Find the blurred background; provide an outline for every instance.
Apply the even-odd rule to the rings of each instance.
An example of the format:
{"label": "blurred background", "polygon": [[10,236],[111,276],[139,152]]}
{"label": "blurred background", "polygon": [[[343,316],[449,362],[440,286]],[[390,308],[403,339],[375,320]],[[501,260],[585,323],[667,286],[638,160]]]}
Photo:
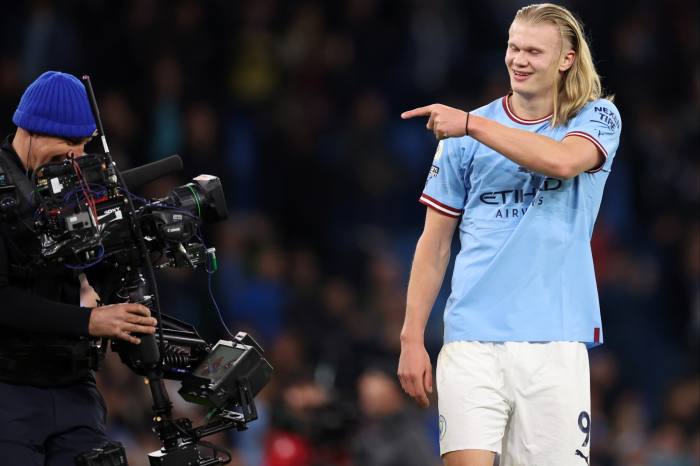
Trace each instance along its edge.
{"label": "blurred background", "polygon": [[[32,1],[4,3],[0,23],[0,128],[5,135],[14,130],[10,119],[25,87],[46,69],[91,75],[112,152],[122,170],[177,153],[186,161],[182,175],[152,184],[146,194],[159,196],[201,172],[219,175],[226,190],[231,219],[205,230],[205,241],[217,248],[220,265],[212,286],[224,318],[231,331],[248,330],[264,347],[277,372],[257,400],[260,417],[246,432],[221,434],[212,441],[232,449],[236,466],[402,466],[439,464],[436,408],[420,411],[402,394],[395,377],[410,262],[426,210],[417,203],[437,143],[421,121],[401,121],[399,112],[435,101],[470,110],[508,93],[508,77],[503,63],[508,27],[517,9],[529,3],[515,0],[462,2],[457,0],[219,1],[88,1]],[[592,385],[592,466],[687,466],[700,464],[698,345],[700,338],[700,160],[697,155],[700,101],[700,23],[696,1],[585,1],[562,2],[583,18],[606,90],[614,94],[623,119],[622,138],[592,241],[607,343],[590,352]],[[150,399],[142,382],[112,355],[99,373],[99,384],[109,407],[109,434],[126,445],[131,466],[146,465],[145,454],[161,446],[150,429]],[[208,296],[206,273],[177,270],[158,275],[164,311],[196,325],[202,335],[213,341],[226,336]],[[434,363],[441,344],[441,315],[449,286],[445,286],[432,314],[425,338]],[[201,409],[181,401],[173,383],[169,388],[178,413],[202,421]]]}

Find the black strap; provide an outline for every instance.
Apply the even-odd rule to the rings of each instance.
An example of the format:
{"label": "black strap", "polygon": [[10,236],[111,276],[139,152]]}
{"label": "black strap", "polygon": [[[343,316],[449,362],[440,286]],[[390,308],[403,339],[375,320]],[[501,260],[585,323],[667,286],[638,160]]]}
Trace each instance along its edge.
{"label": "black strap", "polygon": [[26,242],[28,237],[34,237],[33,226],[33,214],[35,206],[33,200],[33,188],[31,182],[15,161],[15,156],[4,149],[0,149],[0,171],[4,176],[4,199],[11,201],[13,197],[17,205],[12,209],[3,209],[2,222],[0,222],[0,232],[6,241],[6,245],[12,249],[12,255],[13,259],[9,265],[9,275],[23,282],[32,281],[38,275],[38,256],[29,254]]}
{"label": "black strap", "polygon": [[23,217],[30,216],[34,206],[33,197],[33,188],[31,182],[26,175],[15,162],[13,156],[3,149],[0,149],[0,167],[7,177],[9,183],[15,186],[18,195],[19,207],[18,214]]}

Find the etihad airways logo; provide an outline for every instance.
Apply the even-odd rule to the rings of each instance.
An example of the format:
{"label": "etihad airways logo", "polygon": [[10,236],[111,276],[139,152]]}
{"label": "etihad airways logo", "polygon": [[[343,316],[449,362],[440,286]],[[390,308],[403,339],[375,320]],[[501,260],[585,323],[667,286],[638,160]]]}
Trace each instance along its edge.
{"label": "etihad airways logo", "polygon": [[[530,203],[537,194],[539,190],[533,187],[532,191],[528,192],[522,189],[516,189],[497,191],[489,191],[480,193],[479,198],[482,203],[492,205],[499,205],[523,203]],[[551,191],[559,189],[562,184],[561,180],[553,178],[547,178],[544,182],[541,191]]]}
{"label": "etihad airways logo", "polygon": [[[529,206],[533,204],[540,205],[543,203],[543,196],[538,196],[539,192],[554,191],[560,189],[562,185],[562,181],[554,178],[546,178],[540,189],[534,188],[530,191],[519,189],[515,189],[495,191],[487,191],[479,193],[479,200],[483,205],[492,206],[498,206],[494,214],[495,218],[518,218],[525,214]],[[517,204],[525,204],[521,206],[517,206]]]}

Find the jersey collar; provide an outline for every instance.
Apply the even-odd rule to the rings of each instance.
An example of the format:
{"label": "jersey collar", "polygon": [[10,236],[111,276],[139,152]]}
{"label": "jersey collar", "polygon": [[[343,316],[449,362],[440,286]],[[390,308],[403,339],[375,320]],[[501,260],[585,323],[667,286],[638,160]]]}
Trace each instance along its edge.
{"label": "jersey collar", "polygon": [[502,104],[505,112],[508,117],[515,122],[524,125],[529,125],[542,123],[550,119],[553,114],[550,114],[542,118],[536,119],[534,120],[524,119],[517,116],[515,114],[511,108],[508,99],[508,97],[513,94],[508,94],[502,98]]}

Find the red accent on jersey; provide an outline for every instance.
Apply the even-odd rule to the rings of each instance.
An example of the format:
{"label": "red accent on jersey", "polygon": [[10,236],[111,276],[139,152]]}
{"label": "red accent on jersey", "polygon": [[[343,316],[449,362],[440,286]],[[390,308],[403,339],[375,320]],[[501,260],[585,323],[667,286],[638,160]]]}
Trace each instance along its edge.
{"label": "red accent on jersey", "polygon": [[442,203],[431,197],[423,193],[419,199],[419,202],[427,206],[432,208],[441,214],[446,215],[452,217],[458,217],[462,215],[463,211],[452,207]]}
{"label": "red accent on jersey", "polygon": [[511,109],[508,101],[508,97],[512,94],[510,94],[503,97],[502,102],[504,110],[506,114],[509,118],[517,123],[525,125],[529,125],[542,123],[550,119],[553,114],[550,114],[542,118],[531,120],[518,117]]}
{"label": "red accent on jersey", "polygon": [[580,137],[588,140],[593,143],[604,157],[605,158],[599,167],[587,171],[587,173],[594,173],[600,171],[605,162],[608,156],[607,152],[600,142],[595,138],[591,135],[585,132],[581,131],[573,131],[566,134],[564,138],[571,136]]}

